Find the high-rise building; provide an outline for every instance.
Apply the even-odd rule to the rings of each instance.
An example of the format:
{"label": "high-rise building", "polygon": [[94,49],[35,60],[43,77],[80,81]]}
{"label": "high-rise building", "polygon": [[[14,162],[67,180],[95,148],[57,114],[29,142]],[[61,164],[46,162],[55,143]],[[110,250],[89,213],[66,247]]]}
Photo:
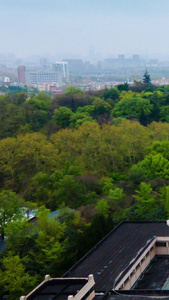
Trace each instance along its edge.
{"label": "high-rise building", "polygon": [[47,64],[47,59],[44,57],[43,56],[40,60],[40,64],[45,67]]}
{"label": "high-rise building", "polygon": [[64,59],[64,61],[68,63],[69,68],[69,72],[72,74],[82,74],[84,71],[84,64],[82,60],[80,59]]}
{"label": "high-rise building", "polygon": [[124,63],[125,59],[125,55],[124,54],[120,54],[119,53],[118,58],[119,63]]}
{"label": "high-rise building", "polygon": [[18,66],[17,70],[18,78],[18,83],[26,83],[25,70],[25,66]]}
{"label": "high-rise building", "polygon": [[132,57],[132,59],[134,63],[138,63],[140,60],[140,58],[138,54],[134,54]]}
{"label": "high-rise building", "polygon": [[64,61],[60,61],[62,62],[57,62],[54,64],[53,65],[53,70],[57,72],[61,72],[62,73],[62,77],[66,79],[70,78],[69,77],[68,62]]}

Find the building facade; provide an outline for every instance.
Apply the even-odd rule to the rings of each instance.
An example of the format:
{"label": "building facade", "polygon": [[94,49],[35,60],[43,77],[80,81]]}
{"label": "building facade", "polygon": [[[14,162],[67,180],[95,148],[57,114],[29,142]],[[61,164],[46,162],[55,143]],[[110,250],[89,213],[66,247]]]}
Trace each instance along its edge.
{"label": "building facade", "polygon": [[17,71],[18,79],[18,83],[23,83],[21,84],[26,83],[25,72],[26,71],[25,66],[18,66]]}
{"label": "building facade", "polygon": [[33,85],[47,83],[58,83],[58,86],[62,86],[63,84],[62,80],[62,76],[61,72],[47,71],[33,71],[27,72],[26,70],[26,84],[29,85]]}
{"label": "building facade", "polygon": [[53,65],[53,70],[56,72],[62,73],[62,77],[65,79],[68,79],[69,77],[68,62],[64,61],[60,61],[62,62],[57,62],[54,64]]}

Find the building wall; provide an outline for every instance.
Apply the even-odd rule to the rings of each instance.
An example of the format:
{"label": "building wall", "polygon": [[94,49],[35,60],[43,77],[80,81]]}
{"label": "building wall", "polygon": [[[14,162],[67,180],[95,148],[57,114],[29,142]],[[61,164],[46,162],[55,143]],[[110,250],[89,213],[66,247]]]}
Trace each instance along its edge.
{"label": "building wall", "polygon": [[18,66],[17,70],[18,76],[18,83],[26,83],[25,72],[25,66]]}
{"label": "building wall", "polygon": [[32,85],[45,83],[52,82],[58,83],[59,86],[61,86],[63,85],[62,78],[62,74],[58,72],[26,72],[26,84],[28,85]]}

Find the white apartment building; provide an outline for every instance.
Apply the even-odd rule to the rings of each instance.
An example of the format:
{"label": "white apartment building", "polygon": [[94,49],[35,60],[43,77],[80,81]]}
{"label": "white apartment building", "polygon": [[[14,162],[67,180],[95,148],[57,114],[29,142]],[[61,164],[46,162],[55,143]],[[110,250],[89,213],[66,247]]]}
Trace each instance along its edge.
{"label": "white apartment building", "polygon": [[57,83],[59,87],[63,85],[62,78],[62,74],[61,72],[49,71],[33,71],[27,72],[26,70],[25,74],[26,80],[26,84],[29,85],[33,85],[47,83]]}

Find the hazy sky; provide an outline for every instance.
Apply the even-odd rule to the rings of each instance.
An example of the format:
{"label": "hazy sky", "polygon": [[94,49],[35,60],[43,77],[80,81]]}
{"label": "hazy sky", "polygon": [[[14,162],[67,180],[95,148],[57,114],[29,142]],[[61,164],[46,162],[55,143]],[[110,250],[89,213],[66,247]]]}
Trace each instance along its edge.
{"label": "hazy sky", "polygon": [[93,45],[96,53],[100,53],[104,55],[109,54],[115,55],[119,53],[132,54],[132,53],[145,54],[149,55],[158,53],[164,55],[169,54],[169,0],[0,0],[0,53],[14,53],[19,57],[37,54],[45,55],[47,53],[54,55],[57,53],[76,53],[83,56],[88,55],[90,45]]}

